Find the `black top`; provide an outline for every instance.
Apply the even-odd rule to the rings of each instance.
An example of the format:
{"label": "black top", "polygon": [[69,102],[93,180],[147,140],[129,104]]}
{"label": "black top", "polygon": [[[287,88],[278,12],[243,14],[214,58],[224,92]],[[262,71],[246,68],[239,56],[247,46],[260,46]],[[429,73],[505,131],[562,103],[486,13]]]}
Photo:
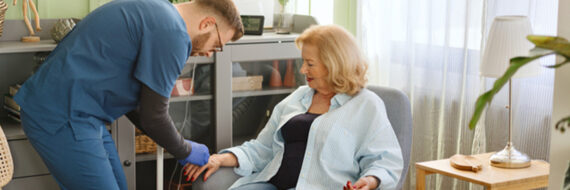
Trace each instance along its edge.
{"label": "black top", "polygon": [[285,143],[284,148],[285,149],[282,162],[277,174],[270,179],[269,183],[273,184],[279,189],[287,189],[295,187],[299,176],[306,148],[308,136],[311,125],[315,118],[321,114],[315,114],[306,112],[308,113],[298,115],[292,118],[282,127],[281,132]]}

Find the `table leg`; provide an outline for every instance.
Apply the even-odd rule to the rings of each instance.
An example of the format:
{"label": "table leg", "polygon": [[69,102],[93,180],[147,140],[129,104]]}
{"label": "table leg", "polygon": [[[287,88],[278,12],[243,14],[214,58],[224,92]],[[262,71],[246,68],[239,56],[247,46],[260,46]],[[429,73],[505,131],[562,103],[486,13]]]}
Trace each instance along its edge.
{"label": "table leg", "polygon": [[425,178],[428,173],[424,170],[417,167],[416,168],[416,190],[425,190]]}

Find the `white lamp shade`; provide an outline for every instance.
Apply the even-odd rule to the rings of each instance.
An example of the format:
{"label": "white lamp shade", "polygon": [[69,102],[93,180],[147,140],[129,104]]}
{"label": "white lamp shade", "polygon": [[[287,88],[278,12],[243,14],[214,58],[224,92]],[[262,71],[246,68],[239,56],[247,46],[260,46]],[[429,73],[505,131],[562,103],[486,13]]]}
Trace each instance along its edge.
{"label": "white lamp shade", "polygon": [[[509,65],[511,58],[518,56],[526,56],[529,54],[529,50],[533,48],[533,44],[526,39],[527,35],[531,34],[532,30],[528,18],[525,16],[500,16],[495,18],[492,24],[486,45],[485,46],[484,53],[480,67],[480,73],[482,76],[498,78],[503,75]],[[537,76],[541,73],[542,67],[536,63],[528,63],[517,71],[513,78]]]}

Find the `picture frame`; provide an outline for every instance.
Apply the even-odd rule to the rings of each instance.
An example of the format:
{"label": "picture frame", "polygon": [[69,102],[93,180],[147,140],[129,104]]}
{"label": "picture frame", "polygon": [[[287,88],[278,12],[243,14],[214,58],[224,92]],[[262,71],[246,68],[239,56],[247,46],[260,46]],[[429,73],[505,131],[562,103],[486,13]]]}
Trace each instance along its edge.
{"label": "picture frame", "polygon": [[280,4],[275,0],[234,0],[235,3],[241,15],[263,15],[264,17],[264,28],[272,28],[273,26],[273,20],[274,12],[276,5]]}
{"label": "picture frame", "polygon": [[244,34],[247,35],[262,35],[264,26],[264,16],[260,15],[241,15],[242,22],[244,27]]}

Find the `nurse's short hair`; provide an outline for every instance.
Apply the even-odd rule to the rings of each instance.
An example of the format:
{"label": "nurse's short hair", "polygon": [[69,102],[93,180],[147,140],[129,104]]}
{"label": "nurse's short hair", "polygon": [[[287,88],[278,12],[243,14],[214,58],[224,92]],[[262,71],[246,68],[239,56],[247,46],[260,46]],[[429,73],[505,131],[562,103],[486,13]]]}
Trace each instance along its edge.
{"label": "nurse's short hair", "polygon": [[238,10],[236,6],[232,0],[190,0],[201,7],[210,9],[214,11],[218,15],[222,17],[235,31],[234,35],[231,40],[235,41],[241,38],[244,34],[244,30],[240,15]]}
{"label": "nurse's short hair", "polygon": [[353,35],[343,28],[336,25],[317,25],[309,27],[294,41],[300,50],[304,44],[309,44],[318,47],[318,57],[321,63],[323,63],[329,72],[327,79],[337,94],[338,93],[345,93],[349,95],[353,95],[359,92],[365,85],[367,81],[366,74],[368,66],[367,62],[361,50],[357,44]]}

